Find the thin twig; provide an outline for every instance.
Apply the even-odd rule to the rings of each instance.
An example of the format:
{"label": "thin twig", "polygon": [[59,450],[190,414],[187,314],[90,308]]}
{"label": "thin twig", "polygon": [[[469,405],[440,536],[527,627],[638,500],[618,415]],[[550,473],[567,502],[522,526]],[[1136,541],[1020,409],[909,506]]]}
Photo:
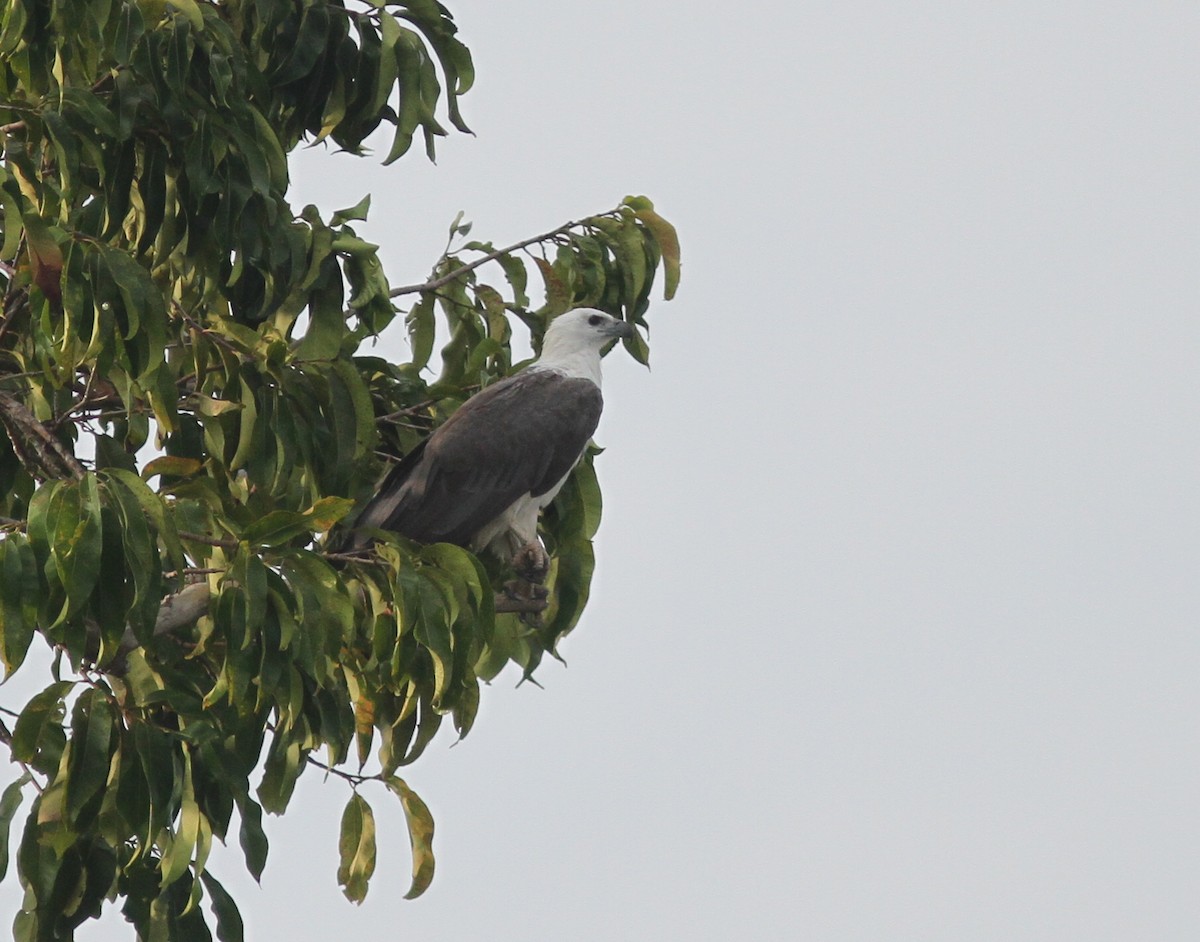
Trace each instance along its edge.
{"label": "thin twig", "polygon": [[180,575],[189,576],[223,573],[228,571],[227,567],[205,567],[203,568],[186,568],[181,571],[174,570],[168,571],[163,574],[164,578],[173,578]]}
{"label": "thin twig", "polygon": [[43,377],[47,374],[42,369],[37,371],[31,371],[8,373],[0,374],[0,382],[12,379],[18,379],[34,377]]}
{"label": "thin twig", "polygon": [[440,398],[430,398],[416,404],[376,418],[376,422],[393,422],[399,419],[416,415],[426,409],[440,400]]}
{"label": "thin twig", "polygon": [[[388,414],[376,417],[376,422],[394,422],[398,419],[418,415],[431,406],[447,398],[446,396],[430,398]],[[479,388],[480,384],[471,384],[460,388],[462,392],[468,393]]]}
{"label": "thin twig", "polygon": [[[0,341],[2,341],[17,317],[28,312],[28,288],[17,288],[18,280],[10,277],[5,293],[3,304],[3,319],[0,323]],[[19,246],[23,247],[25,240],[24,232],[20,238]]]}
{"label": "thin twig", "polygon": [[380,774],[370,775],[361,775],[347,772],[322,762],[314,758],[310,755],[306,755],[306,759],[307,763],[323,770],[338,776],[349,782],[356,787],[367,781],[374,780],[382,780]]}
{"label": "thin twig", "polygon": [[521,241],[489,253],[448,273],[421,284],[410,285],[392,289],[388,295],[392,298],[408,294],[433,291],[480,267],[485,264],[507,254],[515,252],[537,243],[546,241],[563,234],[577,227],[587,225],[595,220],[611,214],[603,213],[568,222],[545,233]]}
{"label": "thin twig", "polygon": [[13,743],[12,735],[5,723],[0,719],[0,743],[2,743],[10,748],[10,757],[12,761],[19,765],[39,793],[43,792],[43,787],[37,780],[29,766],[23,761],[11,755],[11,750]]}
{"label": "thin twig", "polygon": [[388,566],[386,562],[369,554],[369,551],[362,551],[362,553],[345,553],[329,552],[323,554],[324,559],[347,562],[353,562],[363,564],[381,566]]}
{"label": "thin twig", "polygon": [[203,544],[225,548],[236,549],[239,545],[236,540],[211,537],[187,531],[177,531],[178,536],[182,539]]}
{"label": "thin twig", "polygon": [[53,425],[56,430],[73,414],[85,411],[91,403],[92,392],[97,370],[94,368],[89,371],[81,399],[54,421]]}

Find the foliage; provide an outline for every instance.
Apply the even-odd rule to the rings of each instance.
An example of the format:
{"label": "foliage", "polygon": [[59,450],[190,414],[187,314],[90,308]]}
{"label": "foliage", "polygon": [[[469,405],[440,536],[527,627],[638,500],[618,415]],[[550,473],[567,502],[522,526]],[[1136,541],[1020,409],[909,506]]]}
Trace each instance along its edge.
{"label": "foliage", "polygon": [[[391,289],[374,246],[356,233],[370,202],[329,215],[289,206],[287,154],[302,141],[327,140],[354,154],[383,122],[394,126],[388,162],[403,155],[419,131],[429,156],[446,123],[465,130],[457,100],[473,83],[471,59],[447,10],[432,0],[373,0],[355,7],[336,0],[8,0],[0,30],[1,204],[0,423],[0,658],[7,678],[20,669],[36,636],[55,649],[54,677],[0,732],[22,775],[0,794],[0,879],[8,869],[10,836],[26,901],[13,926],[18,940],[65,939],[113,898],[143,939],[192,939],[241,939],[242,916],[205,863],[214,839],[236,838],[256,879],[269,852],[261,813],[282,814],[305,767],[325,764],[354,788],[343,818],[338,878],[350,900],[363,899],[374,865],[374,814],[358,786],[375,778],[400,799],[410,826],[416,896],[432,879],[432,818],[397,771],[419,757],[446,718],[465,737],[479,707],[479,686],[513,660],[529,675],[578,619],[586,600],[601,496],[589,455],[546,515],[544,536],[554,557],[548,608],[540,622],[497,611],[498,564],[449,545],[420,546],[395,537],[361,560],[326,551],[321,537],[369,493],[386,456],[403,454],[479,387],[512,370],[512,328],[527,330],[535,347],[552,316],[583,303],[616,312],[640,328],[626,348],[646,362],[645,317],[658,270],[671,296],[680,272],[675,232],[642,197],[499,251],[456,219],[449,244],[426,283]],[[403,313],[413,359],[396,365],[358,351]],[[527,278],[536,269],[546,300],[534,307]],[[429,369],[438,335],[446,337],[436,379]]]}

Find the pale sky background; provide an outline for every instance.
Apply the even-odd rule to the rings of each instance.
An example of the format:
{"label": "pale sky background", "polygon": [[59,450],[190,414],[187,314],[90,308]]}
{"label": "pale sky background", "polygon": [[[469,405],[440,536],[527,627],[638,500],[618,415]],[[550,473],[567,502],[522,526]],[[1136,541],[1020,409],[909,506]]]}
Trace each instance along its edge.
{"label": "pale sky background", "polygon": [[[436,168],[415,152],[393,167],[313,150],[294,164],[293,200],[331,211],[373,194],[372,219],[359,232],[382,244],[393,284],[422,279],[458,210],[476,223],[473,235],[505,244],[644,192],[681,230],[685,274],[677,300],[652,305],[652,372],[618,353],[607,360],[599,467],[606,503],[593,602],[563,651],[571,667],[547,663],[537,689],[506,673],[486,693],[475,731],[453,750],[443,738],[405,776],[436,814],[438,874],[425,898],[405,903],[409,849],[397,800],[366,788],[379,820],[380,865],[363,906],[347,904],[335,884],[337,829],[347,789],[306,773],[287,816],[267,822],[272,848],[261,890],[246,877],[236,848],[213,866],[240,903],[251,939],[558,940],[886,940],[890,942],[1182,940],[1200,939],[1200,638],[1197,362],[1200,351],[1199,8],[1193,3],[595,3],[450,1],[479,74],[463,110],[477,136],[442,140]],[[79,938],[99,942],[133,937],[115,912]],[[407,356],[399,322],[384,349]],[[0,914],[16,906],[12,878],[0,894]]]}

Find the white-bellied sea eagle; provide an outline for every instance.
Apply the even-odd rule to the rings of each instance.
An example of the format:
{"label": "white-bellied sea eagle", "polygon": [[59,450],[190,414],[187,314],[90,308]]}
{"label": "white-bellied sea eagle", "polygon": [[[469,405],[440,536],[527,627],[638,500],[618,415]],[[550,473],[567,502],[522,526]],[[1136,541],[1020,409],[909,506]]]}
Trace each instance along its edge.
{"label": "white-bellied sea eagle", "polygon": [[541,582],[550,562],[538,538],[538,514],[552,501],[583,454],[601,415],[601,350],[615,338],[632,334],[630,325],[599,310],[582,307],[560,315],[548,326],[539,358],[514,375],[495,382],[470,398],[443,424],[392,468],[357,518],[342,551],[354,552],[370,546],[372,529],[392,531],[423,543],[450,542],[478,551],[489,549],[508,561],[530,582]]}

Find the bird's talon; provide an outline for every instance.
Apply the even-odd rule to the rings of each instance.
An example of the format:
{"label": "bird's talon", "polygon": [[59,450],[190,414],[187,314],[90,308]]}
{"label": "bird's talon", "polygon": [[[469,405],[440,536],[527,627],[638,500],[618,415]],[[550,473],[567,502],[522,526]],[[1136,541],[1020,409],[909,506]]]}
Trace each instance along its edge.
{"label": "bird's talon", "polygon": [[513,579],[504,583],[502,588],[505,596],[513,600],[522,600],[527,597],[522,591],[523,586],[528,584],[519,579]]}
{"label": "bird's talon", "polygon": [[550,557],[542,545],[538,541],[533,541],[521,548],[513,558],[513,566],[519,576],[532,585],[538,585],[543,584],[550,570]]}

